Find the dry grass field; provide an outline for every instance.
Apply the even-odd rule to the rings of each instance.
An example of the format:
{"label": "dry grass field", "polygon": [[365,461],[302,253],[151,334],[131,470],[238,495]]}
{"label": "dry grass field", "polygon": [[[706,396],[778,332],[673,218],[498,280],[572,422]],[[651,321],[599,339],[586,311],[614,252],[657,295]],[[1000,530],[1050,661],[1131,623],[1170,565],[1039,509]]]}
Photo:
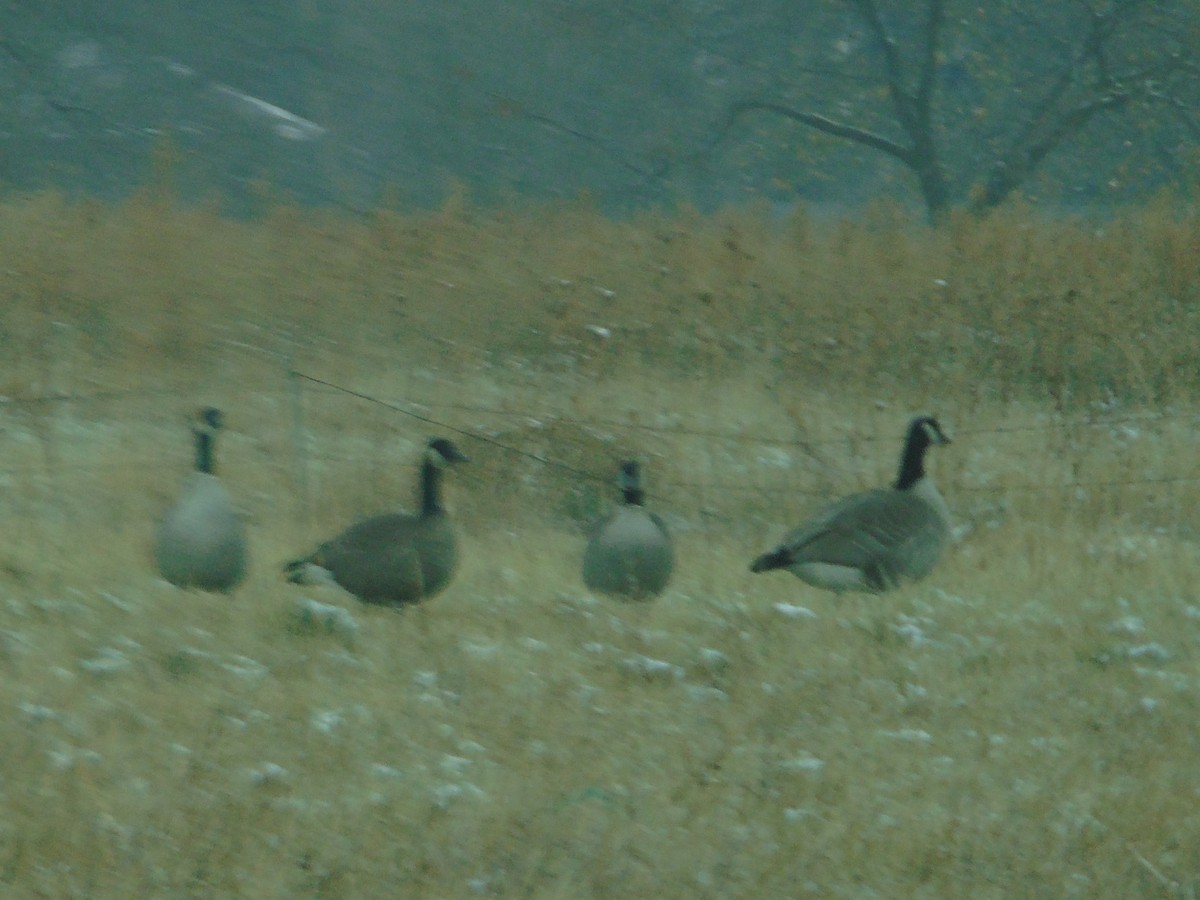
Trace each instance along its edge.
{"label": "dry grass field", "polygon": [[[1025,208],[931,232],[884,207],[847,222],[775,221],[756,209],[705,216],[685,209],[615,224],[580,206],[480,212],[459,199],[425,216],[382,211],[365,221],[285,207],[256,222],[232,221],[151,191],[118,207],[40,195],[0,203],[0,395],[0,892],[6,897],[973,897],[1194,897],[1200,885],[1200,543],[1200,367],[1200,220],[1164,202],[1102,224],[1046,220]],[[750,575],[748,561],[824,499],[891,479],[907,417],[935,411],[955,441],[931,455],[931,470],[961,522],[961,539],[927,580],[881,597],[822,594],[786,574]],[[404,612],[366,607],[334,588],[284,584],[280,565],[359,515],[411,502],[418,447],[429,434],[450,434],[473,459],[447,483],[464,542],[464,565],[445,594]],[[232,598],[178,590],[158,579],[149,560],[153,528],[192,463],[186,415],[203,403],[227,412],[217,463],[251,530],[252,573]],[[613,501],[614,462],[627,454],[644,460],[650,503],[667,518],[678,544],[677,578],[657,601],[633,606],[587,595],[578,577],[584,524]]]}

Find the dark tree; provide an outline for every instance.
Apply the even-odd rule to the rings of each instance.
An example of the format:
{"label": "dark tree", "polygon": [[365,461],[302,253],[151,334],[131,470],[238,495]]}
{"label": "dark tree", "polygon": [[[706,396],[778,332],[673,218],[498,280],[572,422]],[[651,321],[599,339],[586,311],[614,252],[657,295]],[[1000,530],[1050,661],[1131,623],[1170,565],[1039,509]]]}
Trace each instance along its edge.
{"label": "dark tree", "polygon": [[937,221],[951,206],[964,206],[978,212],[993,208],[1021,188],[1052,154],[1077,154],[1081,166],[1116,155],[1129,165],[1152,156],[1156,167],[1179,173],[1195,169],[1195,148],[1200,136],[1200,76],[1195,55],[1200,46],[1200,5],[1193,0],[1062,0],[1005,0],[988,4],[927,0],[922,3],[878,0],[844,0],[836,4],[816,4],[803,45],[811,52],[824,39],[838,50],[803,62],[751,97],[734,103],[717,133],[717,141],[730,137],[752,114],[780,117],[892,157],[913,175],[931,220]]}

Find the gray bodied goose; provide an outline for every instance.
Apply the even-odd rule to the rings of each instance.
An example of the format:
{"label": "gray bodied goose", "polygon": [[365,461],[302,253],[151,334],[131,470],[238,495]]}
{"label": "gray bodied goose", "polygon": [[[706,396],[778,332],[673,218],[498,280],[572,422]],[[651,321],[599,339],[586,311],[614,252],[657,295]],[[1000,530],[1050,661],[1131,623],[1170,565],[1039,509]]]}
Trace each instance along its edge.
{"label": "gray bodied goose", "polygon": [[468,460],[451,441],[440,438],[428,441],[421,464],[418,486],[420,510],[417,514],[391,513],[374,516],[355,523],[335,537],[323,543],[310,556],[288,563],[285,569],[289,582],[314,583],[331,580],[366,603],[390,606],[412,604],[433,596],[445,588],[457,568],[458,554],[456,530],[441,501],[441,481],[444,467]]}
{"label": "gray bodied goose", "polygon": [[674,567],[674,556],[672,542],[662,518],[644,508],[639,465],[634,461],[624,461],[620,467],[619,485],[623,495],[623,504],[593,528],[583,557],[582,574],[587,587],[596,592],[645,599],[661,593],[669,582]]}
{"label": "gray bodied goose", "polygon": [[196,468],[185,480],[180,498],[158,527],[155,545],[155,558],[161,577],[180,587],[194,587],[209,591],[229,592],[244,578],[247,564],[247,553],[244,527],[234,510],[229,494],[215,473],[214,448],[216,433],[222,428],[222,413],[212,407],[199,410],[193,425],[196,453]]}
{"label": "gray bodied goose", "polygon": [[840,500],[787,535],[778,547],[754,560],[750,568],[754,573],[784,568],[811,585],[835,591],[882,592],[896,587],[902,581],[919,579],[929,573],[951,538],[951,518],[947,505],[924,470],[925,453],[931,445],[950,443],[936,419],[922,415],[913,419],[908,428],[897,478],[891,487],[853,494]]}

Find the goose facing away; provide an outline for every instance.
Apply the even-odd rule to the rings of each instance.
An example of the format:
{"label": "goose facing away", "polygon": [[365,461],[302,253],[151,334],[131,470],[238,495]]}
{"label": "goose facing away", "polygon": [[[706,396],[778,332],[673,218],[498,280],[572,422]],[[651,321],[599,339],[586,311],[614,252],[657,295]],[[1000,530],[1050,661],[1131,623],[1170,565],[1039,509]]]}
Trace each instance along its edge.
{"label": "goose facing away", "polygon": [[436,438],[427,443],[420,468],[418,488],[419,513],[387,513],[360,520],[320,546],[310,556],[288,563],[285,569],[289,581],[308,584],[331,580],[366,603],[389,606],[412,604],[433,596],[445,588],[457,568],[458,552],[456,530],[441,501],[441,481],[445,466],[467,461],[467,457],[448,439]]}
{"label": "goose facing away", "polygon": [[155,557],[162,578],[179,587],[194,587],[209,591],[229,592],[243,579],[246,570],[247,556],[244,526],[234,510],[229,494],[215,473],[214,452],[215,438],[223,423],[221,411],[210,407],[199,410],[193,425],[196,453],[196,468],[185,480],[180,497],[159,525],[156,536]]}
{"label": "goose facing away", "polygon": [[852,494],[835,503],[788,534],[779,546],[754,560],[750,568],[753,573],[785,568],[810,585],[839,592],[846,591],[882,592],[894,588],[904,581],[920,579],[929,573],[951,538],[950,510],[923,468],[925,454],[930,445],[951,443],[934,417],[920,416],[913,419],[908,428],[897,478],[891,487]]}
{"label": "goose facing away", "polygon": [[644,508],[639,466],[636,461],[625,461],[620,466],[619,485],[623,495],[623,504],[594,526],[584,552],[582,574],[585,585],[593,591],[636,599],[646,599],[662,592],[670,580],[674,564],[673,543],[662,519]]}

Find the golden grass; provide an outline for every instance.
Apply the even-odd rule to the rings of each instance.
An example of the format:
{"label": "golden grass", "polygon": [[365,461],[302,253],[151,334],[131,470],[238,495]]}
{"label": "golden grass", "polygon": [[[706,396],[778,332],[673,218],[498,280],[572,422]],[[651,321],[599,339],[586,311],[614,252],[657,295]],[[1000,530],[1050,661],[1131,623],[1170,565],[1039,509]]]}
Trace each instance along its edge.
{"label": "golden grass", "polygon": [[[882,209],[849,223],[771,222],[755,211],[659,214],[614,224],[581,207],[478,213],[459,203],[423,217],[381,211],[368,222],[285,208],[258,222],[233,222],[150,195],[116,208],[41,195],[0,205],[8,300],[0,306],[5,395],[22,399],[59,391],[74,399],[0,406],[0,710],[0,880],[5,896],[927,896],[1195,896],[1200,842],[1195,777],[1198,659],[1195,315],[1200,236],[1195,220],[1158,205],[1104,225],[1040,221],[1025,209],[931,233]],[[956,439],[930,462],[967,533],[927,581],[884,597],[828,597],[785,575],[750,576],[747,561],[823,498],[889,479],[908,414],[933,409]],[[409,501],[417,446],[437,426],[287,373],[292,368],[498,443],[460,437],[472,460],[448,485],[464,531],[464,567],[443,597],[403,613],[364,607],[335,590],[282,584],[278,565],[358,514]],[[197,403],[221,404],[230,422],[217,459],[251,526],[252,575],[232,599],[174,590],[148,564],[151,528],[191,462],[184,416]],[[657,602],[630,606],[587,596],[578,579],[583,522],[611,501],[613,462],[627,452],[646,458],[650,492],[679,539],[678,578]]]}

